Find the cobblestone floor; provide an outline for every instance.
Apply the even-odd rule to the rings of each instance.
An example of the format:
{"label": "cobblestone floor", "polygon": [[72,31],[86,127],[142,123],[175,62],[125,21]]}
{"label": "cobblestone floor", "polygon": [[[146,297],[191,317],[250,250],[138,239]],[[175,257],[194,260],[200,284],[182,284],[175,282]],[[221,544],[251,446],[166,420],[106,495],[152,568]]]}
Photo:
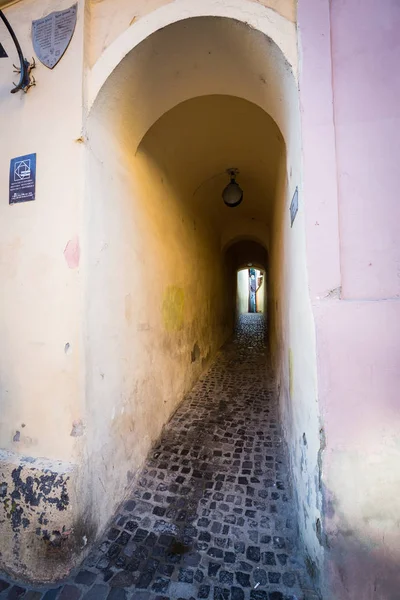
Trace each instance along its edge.
{"label": "cobblestone floor", "polygon": [[52,589],[32,590],[0,578],[0,598],[32,600],[174,600],[190,599],[229,600],[309,600],[317,598],[308,588],[305,571],[296,548],[294,515],[291,502],[287,463],[278,420],[278,410],[271,391],[271,378],[267,368],[267,355],[264,338],[264,322],[261,315],[244,315],[238,325],[235,339],[224,347],[213,365],[192,390],[166,427],[158,444],[151,452],[134,490],[100,543],[67,583]]}

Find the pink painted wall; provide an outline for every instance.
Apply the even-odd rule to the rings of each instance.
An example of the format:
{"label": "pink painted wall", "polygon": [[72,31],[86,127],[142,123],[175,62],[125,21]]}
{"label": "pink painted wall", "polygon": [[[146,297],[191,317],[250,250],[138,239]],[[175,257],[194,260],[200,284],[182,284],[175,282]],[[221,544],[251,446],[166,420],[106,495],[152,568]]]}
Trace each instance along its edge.
{"label": "pink painted wall", "polygon": [[300,94],[302,111],[304,182],[310,292],[317,331],[318,388],[326,448],[321,447],[322,466],[321,489],[324,516],[321,539],[321,555],[316,570],[326,600],[398,600],[400,596],[400,278],[400,204],[398,197],[400,186],[400,2],[396,0],[299,0]]}
{"label": "pink painted wall", "polygon": [[394,0],[331,0],[332,56],[339,197],[340,233],[343,297],[366,299],[400,297],[400,252],[399,233],[400,211],[399,193],[400,121],[400,1]]}
{"label": "pink painted wall", "polygon": [[322,472],[324,565],[320,572],[324,600],[398,600],[400,587],[400,443],[400,415],[399,404],[400,376],[400,304],[397,300],[379,301],[355,301],[335,300],[321,303],[313,308],[317,333],[319,388],[319,398],[327,446],[322,455]]}
{"label": "pink painted wall", "polygon": [[333,110],[329,1],[299,0],[298,9],[300,79],[300,107],[302,119],[303,181],[307,235],[308,272],[311,301],[323,297],[340,285],[340,263],[338,237],[338,219],[334,121]]}

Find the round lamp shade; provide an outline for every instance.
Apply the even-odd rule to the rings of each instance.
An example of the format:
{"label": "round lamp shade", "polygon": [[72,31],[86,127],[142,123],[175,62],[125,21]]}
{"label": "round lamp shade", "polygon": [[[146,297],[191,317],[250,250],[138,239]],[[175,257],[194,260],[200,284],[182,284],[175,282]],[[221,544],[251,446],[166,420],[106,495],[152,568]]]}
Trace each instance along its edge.
{"label": "round lamp shade", "polygon": [[231,179],[230,183],[225,187],[222,193],[222,197],[225,204],[229,207],[235,207],[239,205],[242,201],[243,197],[243,191],[234,179]]}

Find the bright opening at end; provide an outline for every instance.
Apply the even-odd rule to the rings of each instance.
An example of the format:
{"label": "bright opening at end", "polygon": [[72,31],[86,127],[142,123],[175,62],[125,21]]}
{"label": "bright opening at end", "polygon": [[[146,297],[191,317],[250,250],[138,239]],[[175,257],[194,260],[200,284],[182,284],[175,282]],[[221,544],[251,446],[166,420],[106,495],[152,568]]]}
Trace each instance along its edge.
{"label": "bright opening at end", "polygon": [[249,268],[238,270],[237,275],[237,291],[236,306],[238,315],[246,313],[265,313],[265,307],[266,298],[265,287],[265,272],[249,265]]}

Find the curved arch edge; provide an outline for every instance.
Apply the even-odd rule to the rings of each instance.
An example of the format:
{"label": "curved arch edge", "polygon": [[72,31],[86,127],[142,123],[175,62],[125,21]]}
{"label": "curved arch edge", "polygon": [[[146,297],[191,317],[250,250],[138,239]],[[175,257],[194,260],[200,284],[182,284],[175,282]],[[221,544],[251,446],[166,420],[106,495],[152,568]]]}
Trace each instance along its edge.
{"label": "curved arch edge", "polygon": [[267,225],[260,221],[250,219],[246,219],[239,222],[230,223],[222,232],[221,237],[221,251],[225,252],[234,244],[241,241],[252,241],[257,243],[263,247],[268,253],[269,249],[269,229]]}
{"label": "curved arch edge", "polygon": [[298,63],[295,31],[296,25],[272,9],[256,3],[250,0],[232,0],[226,5],[218,0],[205,0],[199,5],[198,0],[177,0],[173,3],[165,5],[148,14],[133,24],[112,43],[103,53],[88,73],[87,80],[87,89],[86,110],[90,111],[102,87],[114,70],[127,54],[152,34],[167,26],[180,21],[197,17],[223,17],[239,21],[263,33],[274,41],[291,67],[296,81],[298,74]]}

